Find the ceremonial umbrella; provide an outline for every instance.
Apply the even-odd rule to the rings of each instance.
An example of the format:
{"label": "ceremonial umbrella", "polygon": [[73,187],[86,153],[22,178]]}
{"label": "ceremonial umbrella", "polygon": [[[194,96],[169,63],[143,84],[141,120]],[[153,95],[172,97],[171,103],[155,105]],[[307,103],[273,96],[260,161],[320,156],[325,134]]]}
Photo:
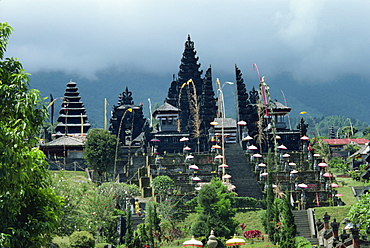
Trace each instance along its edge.
{"label": "ceremonial umbrella", "polygon": [[220,146],[216,144],[217,145],[213,145],[211,148],[217,149],[221,149],[221,146]]}
{"label": "ceremonial umbrella", "polygon": [[192,239],[184,242],[183,245],[183,247],[203,247],[203,243],[202,242],[195,239],[194,238],[193,236]]}
{"label": "ceremonial umbrella", "polygon": [[226,164],[222,164],[217,167],[221,168],[225,168],[230,167]]}
{"label": "ceremonial umbrella", "polygon": [[198,177],[193,177],[192,180],[195,181],[200,181],[202,180]]}
{"label": "ceremonial umbrella", "polygon": [[266,164],[262,163],[259,163],[258,166],[261,167],[266,167]]}
{"label": "ceremonial umbrella", "polygon": [[263,155],[256,153],[258,154],[254,154],[253,157],[257,158],[261,158],[262,156]]}
{"label": "ceremonial umbrella", "polygon": [[238,238],[237,237],[235,234],[233,238],[226,241],[226,246],[238,246],[245,245],[246,243],[244,239]]}
{"label": "ceremonial umbrella", "polygon": [[288,153],[282,155],[283,158],[287,158],[290,157],[290,154],[286,154]]}
{"label": "ceremonial umbrella", "polygon": [[152,142],[160,142],[160,140],[155,138],[150,140]]}
{"label": "ceremonial umbrella", "polygon": [[308,188],[308,185],[303,183],[296,185],[301,188]]}
{"label": "ceremonial umbrella", "polygon": [[295,166],[297,165],[293,162],[291,162],[290,161],[289,166]]}
{"label": "ceremonial umbrella", "polygon": [[305,136],[303,136],[299,139],[304,140],[309,140],[309,137]]}
{"label": "ceremonial umbrella", "polygon": [[191,149],[191,148],[187,146],[183,148],[183,150],[188,151],[192,150]]}
{"label": "ceremonial umbrella", "polygon": [[182,137],[180,140],[180,142],[188,141],[190,139],[186,137]]}
{"label": "ceremonial umbrella", "polygon": [[195,157],[193,155],[190,155],[186,156],[186,159],[193,159]]}
{"label": "ceremonial umbrella", "polygon": [[286,150],[288,148],[286,146],[282,144],[283,145],[278,146],[277,148],[282,150]]}
{"label": "ceremonial umbrella", "polygon": [[258,150],[258,148],[256,146],[252,145],[247,148],[250,150]]}
{"label": "ceremonial umbrella", "polygon": [[342,194],[335,194],[336,197],[340,197],[344,195]]}
{"label": "ceremonial umbrella", "polygon": [[195,165],[191,165],[190,164],[189,169],[199,170],[199,167],[198,166],[194,164]]}
{"label": "ceremonial umbrella", "polygon": [[289,173],[291,174],[295,174],[299,172],[297,170],[293,170]]}
{"label": "ceremonial umbrella", "polygon": [[247,140],[248,141],[254,139],[250,136],[248,135],[244,138],[243,139],[243,140]]}
{"label": "ceremonial umbrella", "polygon": [[327,167],[328,165],[326,163],[322,162],[317,165],[320,167]]}
{"label": "ceremonial umbrella", "polygon": [[336,188],[340,187],[339,186],[337,183],[333,183],[332,182],[331,187]]}
{"label": "ceremonial umbrella", "polygon": [[327,172],[323,174],[323,177],[333,177],[333,175]]}
{"label": "ceremonial umbrella", "polygon": [[269,174],[267,172],[263,172],[262,174],[261,172],[261,176],[267,176]]}
{"label": "ceremonial umbrella", "polygon": [[220,159],[224,157],[222,155],[218,155],[214,157],[216,158],[214,159]]}
{"label": "ceremonial umbrella", "polygon": [[228,174],[225,174],[223,177],[223,178],[228,179],[230,179],[232,176]]}

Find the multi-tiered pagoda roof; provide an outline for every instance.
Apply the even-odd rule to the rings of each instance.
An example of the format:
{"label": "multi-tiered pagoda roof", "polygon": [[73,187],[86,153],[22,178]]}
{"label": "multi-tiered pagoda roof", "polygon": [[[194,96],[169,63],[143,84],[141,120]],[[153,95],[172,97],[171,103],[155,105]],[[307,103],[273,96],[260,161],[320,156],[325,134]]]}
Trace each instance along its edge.
{"label": "multi-tiered pagoda roof", "polygon": [[70,81],[67,85],[66,91],[65,91],[61,108],[59,112],[59,116],[57,120],[59,122],[56,128],[57,136],[68,135],[80,135],[82,136],[87,134],[87,132],[91,126],[88,121],[88,117],[86,113],[86,110],[82,101],[81,102],[81,97],[75,82]]}

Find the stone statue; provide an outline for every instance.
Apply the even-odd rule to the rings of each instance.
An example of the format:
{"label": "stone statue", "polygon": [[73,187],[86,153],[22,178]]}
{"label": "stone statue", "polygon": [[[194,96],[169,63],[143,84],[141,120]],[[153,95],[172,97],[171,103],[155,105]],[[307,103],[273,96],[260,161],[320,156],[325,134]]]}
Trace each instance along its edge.
{"label": "stone statue", "polygon": [[338,232],[340,225],[340,223],[336,221],[336,219],[334,218],[332,223],[330,224],[332,229],[334,238],[337,239],[339,238]]}
{"label": "stone statue", "polygon": [[209,248],[213,248],[217,247],[218,242],[215,236],[214,237],[214,232],[215,231],[211,230],[211,233],[208,239],[207,244]]}

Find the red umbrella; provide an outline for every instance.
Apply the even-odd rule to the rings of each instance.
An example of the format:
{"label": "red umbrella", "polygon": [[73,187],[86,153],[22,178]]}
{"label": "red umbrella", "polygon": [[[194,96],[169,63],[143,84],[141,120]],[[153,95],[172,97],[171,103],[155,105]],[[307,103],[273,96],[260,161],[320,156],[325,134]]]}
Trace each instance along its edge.
{"label": "red umbrella", "polygon": [[329,165],[323,162],[322,162],[317,165],[320,167],[326,167]]}
{"label": "red umbrella", "polygon": [[325,177],[333,177],[333,175],[327,172],[322,175]]}
{"label": "red umbrella", "polygon": [[333,183],[332,182],[331,187],[336,188],[340,187],[339,186],[337,183]]}

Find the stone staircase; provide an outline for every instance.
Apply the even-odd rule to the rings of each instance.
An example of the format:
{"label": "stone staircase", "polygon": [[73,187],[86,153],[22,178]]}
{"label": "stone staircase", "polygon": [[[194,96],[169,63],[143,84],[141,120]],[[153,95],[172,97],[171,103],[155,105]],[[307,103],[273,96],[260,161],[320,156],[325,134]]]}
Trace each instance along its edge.
{"label": "stone staircase", "polygon": [[319,245],[318,239],[316,238],[312,238],[309,225],[308,216],[308,211],[306,210],[294,210],[293,213],[295,219],[295,223],[297,227],[297,232],[296,236],[301,236],[310,241],[312,245]]}
{"label": "stone staircase", "polygon": [[252,167],[248,162],[247,157],[246,159],[245,153],[242,149],[239,144],[235,143],[234,144],[227,143],[225,146],[225,154],[226,162],[229,166],[225,171],[232,176],[231,183],[236,186],[235,192],[241,197],[252,197],[258,199],[262,199],[262,192],[253,172]]}

